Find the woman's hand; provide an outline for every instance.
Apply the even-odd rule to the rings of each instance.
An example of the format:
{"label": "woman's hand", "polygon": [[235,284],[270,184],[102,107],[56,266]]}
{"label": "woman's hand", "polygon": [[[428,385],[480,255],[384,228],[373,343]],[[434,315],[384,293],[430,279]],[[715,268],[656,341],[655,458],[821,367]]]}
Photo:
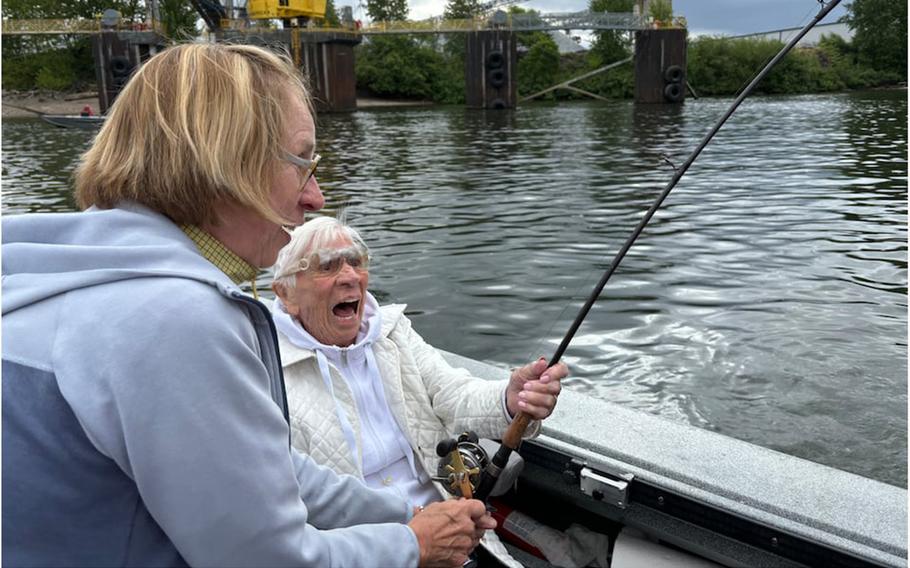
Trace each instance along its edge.
{"label": "woman's hand", "polygon": [[496,528],[496,522],[490,515],[481,501],[458,499],[432,503],[413,517],[409,525],[416,535],[420,550],[419,567],[460,567],[466,562],[470,553],[477,545],[484,532]]}
{"label": "woman's hand", "polygon": [[552,413],[561,389],[560,381],[568,375],[568,369],[565,364],[559,363],[547,369],[545,357],[513,371],[506,392],[506,401],[509,412],[513,417],[520,411],[537,420],[541,420],[547,417]]}

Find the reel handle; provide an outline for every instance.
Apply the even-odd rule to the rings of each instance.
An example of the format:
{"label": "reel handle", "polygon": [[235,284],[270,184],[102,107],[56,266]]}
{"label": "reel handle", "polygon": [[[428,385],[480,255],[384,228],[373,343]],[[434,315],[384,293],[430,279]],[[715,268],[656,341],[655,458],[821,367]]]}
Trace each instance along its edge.
{"label": "reel handle", "polygon": [[448,438],[450,439],[445,439],[439,442],[436,447],[436,452],[438,457],[443,458],[447,456],[457,449],[457,440],[453,438]]}

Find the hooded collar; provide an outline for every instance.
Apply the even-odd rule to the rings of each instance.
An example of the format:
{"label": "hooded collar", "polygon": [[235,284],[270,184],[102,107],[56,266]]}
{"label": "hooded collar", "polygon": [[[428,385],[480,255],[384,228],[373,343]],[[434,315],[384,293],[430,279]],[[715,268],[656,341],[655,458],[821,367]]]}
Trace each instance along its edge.
{"label": "hooded collar", "polygon": [[272,315],[278,330],[283,365],[287,366],[314,356],[316,348],[321,348],[327,353],[333,350],[338,353],[344,350],[350,350],[360,345],[371,344],[388,337],[406,310],[406,304],[393,304],[380,307],[372,294],[366,292],[365,299],[364,319],[354,345],[348,347],[326,346],[311,336],[303,327],[299,321],[288,314],[280,298],[276,298],[272,304]]}
{"label": "hooded collar", "polygon": [[381,317],[378,304],[373,296],[367,291],[365,298],[363,319],[354,344],[344,347],[323,344],[309,333],[303,326],[300,321],[287,313],[286,308],[280,298],[276,298],[272,308],[272,313],[277,327],[295,347],[312,351],[319,350],[331,356],[346,352],[350,353],[360,351],[374,342],[379,336],[382,330]]}

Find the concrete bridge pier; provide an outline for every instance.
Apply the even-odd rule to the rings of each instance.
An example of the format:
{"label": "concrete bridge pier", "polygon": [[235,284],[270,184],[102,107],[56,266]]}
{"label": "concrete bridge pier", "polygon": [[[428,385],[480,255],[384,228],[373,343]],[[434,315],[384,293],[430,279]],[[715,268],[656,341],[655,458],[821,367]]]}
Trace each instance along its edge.
{"label": "concrete bridge pier", "polygon": [[466,103],[468,107],[490,109],[513,108],[517,105],[517,41],[514,32],[501,30],[468,31],[466,39],[465,73]]}
{"label": "concrete bridge pier", "polygon": [[634,69],[635,73],[634,95],[636,103],[667,103],[672,104],[681,103],[685,100],[686,86],[687,44],[686,37],[688,32],[684,29],[650,29],[636,32],[635,39]]}

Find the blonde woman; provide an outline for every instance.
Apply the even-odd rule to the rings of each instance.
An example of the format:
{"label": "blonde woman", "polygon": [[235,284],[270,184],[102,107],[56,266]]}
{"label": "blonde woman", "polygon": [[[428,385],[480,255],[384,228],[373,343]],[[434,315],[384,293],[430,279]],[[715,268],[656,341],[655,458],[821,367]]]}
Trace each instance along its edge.
{"label": "blonde woman", "polygon": [[290,448],[287,408],[277,348],[268,309],[237,287],[271,264],[288,238],[285,228],[302,224],[306,214],[324,206],[316,178],[315,127],[307,90],[290,60],[260,48],[234,45],[194,44],[171,47],[149,60],[127,84],[76,172],[76,198],[84,213],[11,216],[3,221],[3,501],[3,561],[11,565],[74,566],[383,566],[460,565],[485,529],[495,526],[478,500],[442,504],[415,515],[405,500],[367,488],[352,476],[339,476]]}

